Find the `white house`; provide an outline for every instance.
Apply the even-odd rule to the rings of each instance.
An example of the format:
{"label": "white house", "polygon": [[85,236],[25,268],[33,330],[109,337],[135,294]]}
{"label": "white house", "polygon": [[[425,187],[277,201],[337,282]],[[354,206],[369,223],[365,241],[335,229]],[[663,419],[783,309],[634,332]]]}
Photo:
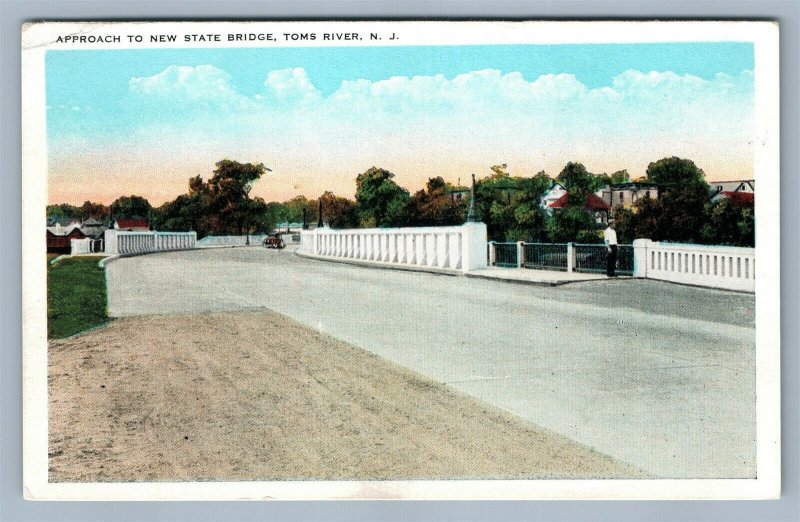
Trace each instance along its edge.
{"label": "white house", "polygon": [[567,192],[564,186],[557,182],[554,182],[548,190],[542,197],[540,201],[540,207],[548,211],[552,208],[551,205],[562,198]]}
{"label": "white house", "polygon": [[611,208],[615,208],[621,205],[625,208],[629,208],[638,200],[644,198],[658,199],[659,195],[659,186],[653,183],[639,182],[629,182],[610,185],[601,190],[601,197]]}
{"label": "white house", "polygon": [[755,182],[754,178],[749,180],[718,181],[709,182],[710,191],[712,196],[722,192],[732,192],[755,193]]}

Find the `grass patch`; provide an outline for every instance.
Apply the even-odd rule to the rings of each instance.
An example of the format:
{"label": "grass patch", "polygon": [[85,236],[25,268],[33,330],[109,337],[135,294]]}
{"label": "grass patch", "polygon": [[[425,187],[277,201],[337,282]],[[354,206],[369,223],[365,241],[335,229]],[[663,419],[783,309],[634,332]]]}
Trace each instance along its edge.
{"label": "grass patch", "polygon": [[48,339],[55,339],[67,337],[107,322],[107,301],[104,270],[98,266],[99,257],[90,257],[70,258],[48,267]]}

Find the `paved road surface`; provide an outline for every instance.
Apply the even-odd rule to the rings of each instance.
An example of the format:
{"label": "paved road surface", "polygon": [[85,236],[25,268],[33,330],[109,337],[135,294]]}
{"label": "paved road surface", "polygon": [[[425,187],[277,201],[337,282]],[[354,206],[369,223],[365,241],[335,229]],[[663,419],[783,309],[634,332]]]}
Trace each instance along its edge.
{"label": "paved road surface", "polygon": [[112,316],[270,308],[515,413],[523,418],[639,467],[659,478],[734,478],[755,477],[755,340],[753,296],[639,280],[597,281],[546,288],[460,277],[365,268],[301,258],[290,252],[253,247],[166,253],[120,259],[108,264],[109,310]]}

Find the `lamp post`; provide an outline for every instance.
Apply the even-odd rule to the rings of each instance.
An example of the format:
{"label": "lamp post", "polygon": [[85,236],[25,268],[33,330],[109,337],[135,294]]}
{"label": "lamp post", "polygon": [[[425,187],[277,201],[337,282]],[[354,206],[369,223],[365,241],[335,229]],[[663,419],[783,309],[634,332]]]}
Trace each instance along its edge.
{"label": "lamp post", "polygon": [[322,218],[323,206],[322,197],[320,196],[318,204],[318,222],[317,227],[321,229],[324,225],[323,224],[323,216]]}
{"label": "lamp post", "polygon": [[469,223],[477,221],[474,208],[475,202],[475,190],[476,184],[475,175],[473,174],[471,175],[472,181],[470,191],[470,203],[467,216],[467,222]]}

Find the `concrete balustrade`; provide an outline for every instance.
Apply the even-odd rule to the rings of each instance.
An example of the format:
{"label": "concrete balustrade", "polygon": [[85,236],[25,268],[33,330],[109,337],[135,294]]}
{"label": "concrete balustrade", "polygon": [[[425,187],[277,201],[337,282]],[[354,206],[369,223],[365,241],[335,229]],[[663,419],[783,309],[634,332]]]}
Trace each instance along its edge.
{"label": "concrete balustrade", "polygon": [[435,227],[337,230],[325,228],[302,232],[301,243],[298,253],[325,257],[399,265],[413,266],[465,272],[486,267],[487,240],[486,235],[486,225],[482,223],[468,223],[461,226],[443,227]]}
{"label": "concrete balustrade", "polygon": [[104,235],[106,251],[107,254],[118,255],[134,254],[151,252],[193,249],[197,245],[196,232],[158,232],[154,231],[142,232],[110,230],[106,230]]}
{"label": "concrete balustrade", "polygon": [[755,263],[755,248],[723,246],[713,246],[656,242],[646,239],[636,239],[634,243],[634,276],[716,288],[751,292],[755,291],[756,268]]}
{"label": "concrete balustrade", "polygon": [[[237,235],[215,236],[207,236],[197,241],[196,245],[198,248],[248,246],[260,246],[268,235],[264,234],[252,234],[250,235]],[[300,241],[299,234],[283,233],[281,236],[285,243],[288,244]]]}

